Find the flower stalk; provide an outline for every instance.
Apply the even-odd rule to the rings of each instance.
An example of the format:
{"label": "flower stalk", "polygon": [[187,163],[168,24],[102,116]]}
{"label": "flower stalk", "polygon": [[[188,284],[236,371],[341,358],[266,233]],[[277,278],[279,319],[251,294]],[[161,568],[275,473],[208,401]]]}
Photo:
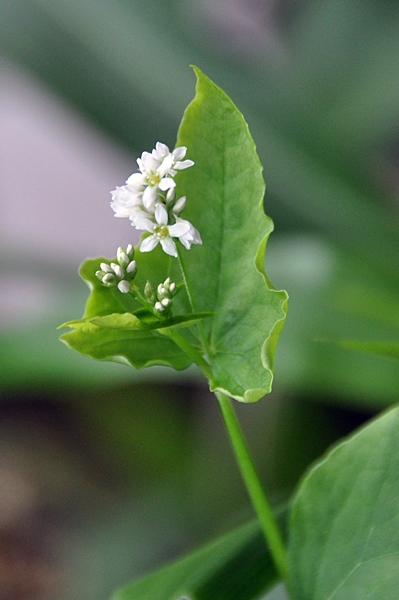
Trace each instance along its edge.
{"label": "flower stalk", "polygon": [[244,437],[237,418],[230,400],[227,396],[219,392],[215,392],[235,456],[237,463],[251,500],[258,517],[262,530],[275,564],[277,570],[282,580],[287,582],[288,566],[287,553],[283,539],[272,510],[261,484],[260,479],[251,457]]}

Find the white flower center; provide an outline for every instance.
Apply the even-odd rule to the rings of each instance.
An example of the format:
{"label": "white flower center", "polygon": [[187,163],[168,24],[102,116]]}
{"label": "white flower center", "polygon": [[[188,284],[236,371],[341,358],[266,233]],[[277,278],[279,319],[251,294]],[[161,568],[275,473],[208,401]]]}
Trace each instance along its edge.
{"label": "white flower center", "polygon": [[161,180],[161,176],[156,172],[153,171],[148,174],[146,178],[146,184],[150,186],[150,187],[154,187],[158,185]]}
{"label": "white flower center", "polygon": [[161,226],[156,226],[155,225],[154,230],[156,234],[159,238],[165,238],[169,236],[169,231],[167,226],[165,225],[159,225]]}

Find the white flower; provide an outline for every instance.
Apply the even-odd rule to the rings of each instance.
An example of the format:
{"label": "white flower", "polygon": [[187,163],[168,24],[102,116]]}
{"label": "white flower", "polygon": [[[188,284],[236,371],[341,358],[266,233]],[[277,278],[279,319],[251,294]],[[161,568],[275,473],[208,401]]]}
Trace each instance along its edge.
{"label": "white flower", "polygon": [[172,157],[173,161],[169,173],[170,175],[175,176],[178,170],[182,170],[189,167],[194,165],[194,161],[187,159],[184,161],[181,160],[185,155],[187,151],[187,148],[183,146],[177,148],[170,153],[168,146],[157,141],[156,148],[152,152],[152,157],[156,160],[161,162],[168,158]]}
{"label": "white flower", "polygon": [[148,252],[152,250],[160,243],[164,252],[172,256],[177,257],[177,249],[175,243],[171,238],[177,238],[181,239],[184,235],[188,233],[190,229],[190,224],[186,221],[168,225],[168,214],[164,205],[157,203],[154,214],[155,219],[155,223],[148,218],[137,218],[135,224],[136,228],[140,230],[145,230],[153,234],[143,240],[140,247],[141,252]]}
{"label": "white flower", "polygon": [[115,213],[115,217],[124,218],[128,218],[134,222],[134,221],[137,216],[141,216],[145,213],[142,205],[141,198],[131,191],[130,186],[117,187],[117,188],[111,192],[112,198],[111,206]]}
{"label": "white flower", "polygon": [[[115,217],[129,218],[136,229],[147,231],[152,234],[142,241],[141,248],[143,252],[151,251],[159,242],[167,254],[177,257],[177,250],[176,245],[172,238],[178,238],[187,249],[191,249],[191,244],[203,244],[199,233],[189,222],[178,217],[186,205],[186,200],[184,196],[175,201],[175,183],[174,178],[178,171],[188,168],[195,163],[191,160],[183,160],[188,149],[182,145],[171,152],[165,144],[158,142],[151,153],[145,151],[137,161],[140,171],[132,174],[127,180],[125,185],[117,188],[111,192],[112,196],[111,206],[115,213]],[[127,268],[128,256],[123,256],[123,268]]]}
{"label": "white flower", "polygon": [[173,189],[176,185],[173,178],[179,170],[187,168],[193,165],[193,161],[189,160],[181,161],[180,159],[185,156],[187,149],[183,147],[176,148],[171,154],[167,145],[157,142],[155,149],[151,153],[143,152],[141,156],[137,161],[140,171],[131,175],[126,182],[127,186],[131,188],[131,192],[136,198],[141,200],[142,204],[146,210],[151,209],[157,201],[160,193],[166,193],[168,200],[174,197],[174,193]]}
{"label": "white flower", "polygon": [[181,146],[170,152],[169,147],[157,141],[156,146],[151,153],[145,151],[137,161],[140,172],[133,173],[126,181],[126,185],[118,188],[112,192],[112,200],[111,205],[117,217],[128,217],[134,222],[138,209],[153,212],[157,201],[162,200],[170,201],[174,199],[175,182],[173,178],[178,171],[192,166],[194,162],[190,160],[181,160],[185,155],[188,148]]}
{"label": "white flower", "polygon": [[138,161],[141,173],[135,173],[130,176],[127,181],[127,185],[131,187],[133,192],[138,199],[140,199],[145,209],[149,209],[156,203],[159,192],[167,192],[176,185],[173,178],[167,176],[172,164],[172,157],[166,159],[156,168],[157,161],[154,160],[151,154],[145,152]]}
{"label": "white flower", "polygon": [[184,224],[188,225],[187,231],[183,235],[179,236],[180,241],[185,247],[188,251],[190,249],[192,244],[202,244],[202,240],[199,231],[189,222],[185,220],[180,218],[175,215],[176,220],[176,224]]}

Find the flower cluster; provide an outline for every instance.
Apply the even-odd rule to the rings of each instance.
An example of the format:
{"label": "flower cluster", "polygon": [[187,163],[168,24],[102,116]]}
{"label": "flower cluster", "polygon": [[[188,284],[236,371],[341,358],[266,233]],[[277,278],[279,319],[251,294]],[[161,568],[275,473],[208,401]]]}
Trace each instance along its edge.
{"label": "flower cluster", "polygon": [[157,312],[164,312],[171,308],[173,297],[176,293],[177,289],[175,283],[171,281],[169,277],[164,281],[165,282],[158,285],[156,292],[154,290],[150,282],[148,280],[145,286],[144,292],[146,300],[151,304],[152,304]]}
{"label": "flower cluster", "polygon": [[112,262],[109,264],[104,262],[100,264],[100,270],[96,271],[96,276],[105,286],[110,287],[117,286],[122,293],[128,293],[131,289],[131,282],[134,278],[137,272],[136,260],[133,260],[134,254],[134,248],[130,243],[125,250],[121,247],[118,248],[117,253],[117,263]]}
{"label": "flower cluster", "polygon": [[137,229],[151,234],[142,241],[140,248],[141,252],[148,252],[152,250],[160,243],[164,252],[177,258],[177,250],[175,242],[172,238],[178,238],[186,249],[190,249],[192,244],[202,244],[200,234],[190,222],[181,218],[180,214],[184,208],[186,201],[184,196],[176,200],[175,195],[176,184],[174,178],[178,171],[190,167],[194,164],[192,160],[182,160],[185,156],[187,149],[183,147],[179,147],[172,151],[164,144],[158,141],[151,153],[143,152],[141,156],[137,161],[140,171],[131,175],[127,180],[125,185],[117,188],[111,192],[112,198],[111,206],[115,213],[115,217],[129,218],[133,226]]}

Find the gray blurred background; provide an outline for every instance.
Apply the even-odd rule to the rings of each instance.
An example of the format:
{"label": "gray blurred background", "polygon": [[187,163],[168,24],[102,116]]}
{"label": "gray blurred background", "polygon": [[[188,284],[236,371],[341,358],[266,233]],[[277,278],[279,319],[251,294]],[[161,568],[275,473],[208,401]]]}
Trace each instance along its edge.
{"label": "gray blurred background", "polygon": [[276,505],[287,500],[303,470],[331,443],[398,398],[399,374],[396,362],[342,350],[328,339],[397,340],[399,321],[399,4],[386,0],[162,0],[2,0],[0,7],[0,395],[0,600],[106,600],[116,587],[252,517],[214,401],[194,369],[178,374],[159,367],[135,373],[124,366],[93,362],[73,353],[58,341],[57,325],[82,314],[88,290],[77,274],[78,265],[88,256],[114,256],[117,246],[139,241],[127,221],[112,218],[109,192],[136,170],[135,158],[160,140],[173,148],[181,115],[194,95],[195,79],[189,65],[196,64],[229,94],[246,117],[264,167],[267,190],[264,207],[277,226],[267,248],[266,269],[275,286],[289,290],[290,310],[277,355],[274,392],[254,406],[236,406],[264,481]]}

